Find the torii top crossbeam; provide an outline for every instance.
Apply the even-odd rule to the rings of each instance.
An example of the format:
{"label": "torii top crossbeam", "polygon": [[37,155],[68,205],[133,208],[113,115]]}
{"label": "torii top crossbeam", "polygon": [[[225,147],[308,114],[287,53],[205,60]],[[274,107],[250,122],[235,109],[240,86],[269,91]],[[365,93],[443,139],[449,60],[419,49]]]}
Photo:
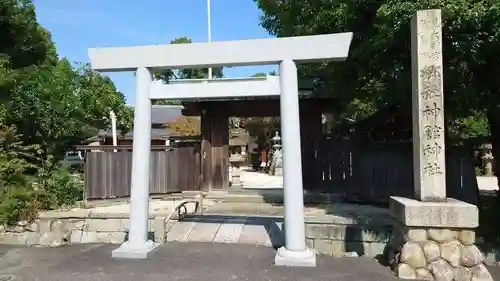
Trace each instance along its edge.
{"label": "torii top crossbeam", "polygon": [[90,62],[93,69],[101,72],[114,71],[135,71],[138,67],[157,68],[170,68],[174,69],[207,67],[214,66],[233,66],[277,64],[284,60],[290,59],[298,63],[321,61],[344,61],[347,57],[353,33],[335,33],[337,34],[315,35],[309,36],[260,39],[206,43],[199,43],[141,46],[123,47],[95,48],[89,49]]}
{"label": "torii top crossbeam", "polygon": [[[99,71],[136,71],[136,103],[134,115],[134,133],[131,184],[131,203],[129,240],[113,251],[112,256],[120,258],[145,258],[157,245],[148,239],[149,195],[151,128],[151,99],[233,97],[259,96],[280,95],[280,113],[283,141],[284,194],[285,210],[285,246],[279,249],[275,258],[275,265],[300,266],[316,266],[315,252],[306,248],[304,223],[299,108],[299,99],[297,69],[296,63],[323,61],[344,61],[347,57],[353,33],[332,34],[297,37],[202,43],[90,49],[89,54],[92,69]],[[165,85],[160,81],[153,81],[152,70],[161,68],[178,69],[223,66],[261,65],[280,64],[280,76],[246,80],[208,82],[203,84],[195,83]]]}

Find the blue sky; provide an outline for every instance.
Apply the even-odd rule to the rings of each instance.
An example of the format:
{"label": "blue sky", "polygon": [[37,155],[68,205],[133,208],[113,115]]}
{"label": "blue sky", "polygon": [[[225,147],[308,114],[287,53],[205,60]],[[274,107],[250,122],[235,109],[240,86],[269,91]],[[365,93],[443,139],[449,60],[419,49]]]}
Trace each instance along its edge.
{"label": "blue sky", "polygon": [[[93,47],[168,44],[173,38],[187,36],[195,42],[204,42],[208,40],[207,31],[207,23],[206,0],[93,0],[34,0],[36,8],[38,21],[51,32],[53,40],[61,57],[66,57],[73,62],[88,62],[87,49]],[[270,37],[266,30],[259,26],[261,13],[252,0],[211,0],[212,26],[212,41],[220,41]],[[134,97],[135,81],[132,73],[111,73],[110,76],[119,90],[127,96],[127,103],[134,104]],[[259,67],[238,67],[224,70],[225,77],[240,77],[249,76],[259,71],[267,72],[276,68],[271,66]]]}

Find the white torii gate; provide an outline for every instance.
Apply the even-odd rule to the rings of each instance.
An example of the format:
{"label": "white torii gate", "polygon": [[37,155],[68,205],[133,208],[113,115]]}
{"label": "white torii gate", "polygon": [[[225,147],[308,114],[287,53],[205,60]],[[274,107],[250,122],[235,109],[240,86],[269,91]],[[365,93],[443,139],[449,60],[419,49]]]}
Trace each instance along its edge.
{"label": "white torii gate", "polygon": [[[94,70],[104,72],[136,71],[136,102],[134,116],[134,133],[131,184],[131,201],[129,239],[112,252],[112,257],[143,259],[159,245],[147,239],[149,207],[149,190],[151,127],[151,99],[239,98],[243,97],[280,95],[281,125],[283,144],[284,199],[285,213],[285,246],[277,250],[274,264],[285,266],[316,266],[316,258],[314,252],[306,248],[303,206],[303,198],[298,88],[296,63],[304,63],[322,61],[344,61],[347,57],[353,33],[334,34],[294,37],[219,42],[106,48],[95,48],[89,49],[90,64]],[[152,71],[158,69],[173,69],[229,66],[264,65],[279,64],[280,76],[263,79],[248,79],[208,80],[204,83],[186,83],[164,84],[160,81],[153,81]]]}

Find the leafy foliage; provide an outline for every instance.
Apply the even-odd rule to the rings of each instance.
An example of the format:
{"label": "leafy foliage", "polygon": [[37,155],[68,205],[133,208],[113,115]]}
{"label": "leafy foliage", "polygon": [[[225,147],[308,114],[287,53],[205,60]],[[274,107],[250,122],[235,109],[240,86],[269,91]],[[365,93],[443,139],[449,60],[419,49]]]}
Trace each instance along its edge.
{"label": "leafy foliage", "polygon": [[129,129],[132,121],[132,111],[125,106],[123,95],[117,92],[109,78],[104,78],[93,72],[86,66],[73,70],[71,66],[67,60],[60,60],[55,67],[41,69],[31,72],[27,76],[28,81],[19,87],[19,91],[11,99],[8,105],[8,122],[17,125],[25,137],[23,140],[27,143],[39,143],[45,155],[54,155],[54,160],[58,160],[73,146],[96,134],[99,129],[104,129],[109,125],[103,119],[111,109],[118,114],[120,127]]}
{"label": "leafy foliage", "polygon": [[[179,70],[169,69],[154,73],[156,78],[157,79],[162,79],[165,83],[169,83],[173,79],[208,79],[208,68],[199,68],[197,69],[183,69]],[[179,105],[183,103],[177,100],[155,100],[152,104],[173,105]],[[180,37],[171,41],[170,44],[189,44],[193,41],[187,37]],[[216,67],[212,69],[212,76],[215,78],[223,78],[223,67]]]}
{"label": "leafy foliage", "polygon": [[498,110],[500,96],[497,92],[499,88],[498,79],[490,79],[500,75],[497,52],[500,39],[500,1],[450,0],[396,0],[384,1],[372,0],[300,1],[254,0],[263,11],[262,24],[270,33],[279,37],[344,32],[353,32],[354,36],[348,60],[344,63],[333,62],[299,67],[303,76],[314,76],[316,93],[330,95],[338,100],[339,107],[333,110],[337,112],[349,110],[349,106],[356,99],[369,106],[367,112],[371,112],[388,104],[396,103],[407,104],[411,102],[410,20],[417,10],[431,8],[441,8],[443,16],[443,40],[446,111],[450,118],[465,118],[487,110]]}
{"label": "leafy foliage", "polygon": [[61,167],[57,169],[47,170],[42,170],[34,177],[29,181],[25,181],[23,185],[11,185],[6,187],[0,191],[0,223],[5,224],[13,224],[18,221],[25,220],[30,221],[36,218],[40,210],[51,210],[56,208],[73,206],[77,202],[83,200],[83,185],[72,177],[66,168]]}
{"label": "leafy foliage", "polygon": [[276,76],[278,75],[276,71],[272,70],[274,71],[272,71],[267,74],[263,72],[258,72],[251,76],[252,77],[264,77],[268,75],[272,76]]}
{"label": "leafy foliage", "polygon": [[48,174],[46,171],[42,171],[37,175],[38,177],[37,187],[38,199],[42,204],[41,208],[50,210],[55,208],[72,206],[77,202],[83,200],[83,185],[76,177],[72,176],[67,167],[58,167],[57,169],[51,170]]}
{"label": "leafy foliage", "polygon": [[[156,77],[163,80],[167,83],[172,79],[204,79],[208,78],[208,68],[201,68],[197,69],[191,69],[171,70],[167,70],[157,73]],[[171,41],[170,44],[188,44],[193,43],[191,39],[187,37],[180,37]],[[222,67],[212,68],[212,73],[213,77],[219,78],[223,77]]]}
{"label": "leafy foliage", "polygon": [[[259,148],[271,147],[272,143],[271,139],[274,137],[275,133],[280,131],[280,117],[247,117],[245,118],[240,118],[241,125],[240,126],[248,131],[251,136],[257,136],[257,140]],[[258,72],[251,76],[254,77],[263,77],[268,75],[272,76],[276,76],[278,74],[274,71],[272,71],[267,74],[263,72]]]}
{"label": "leafy foliage", "polygon": [[174,131],[172,135],[181,136],[200,136],[201,134],[201,123],[199,118],[195,117],[180,117],[175,120],[166,124],[165,123],[165,127]]}
{"label": "leafy foliage", "polygon": [[0,223],[13,223],[17,220],[28,220],[34,218],[40,209],[52,209],[64,205],[71,205],[82,198],[82,189],[79,183],[71,178],[69,171],[58,164],[66,152],[101,130],[108,128],[110,120],[104,119],[112,109],[120,118],[118,126],[122,132],[129,131],[132,123],[132,109],[125,105],[124,95],[118,92],[110,79],[92,71],[87,64],[73,66],[65,59],[59,59],[49,32],[39,25],[36,19],[34,7],[30,0],[0,0],[0,69]]}
{"label": "leafy foliage", "polygon": [[36,155],[36,146],[26,146],[19,140],[20,136],[16,131],[14,127],[4,127],[0,133],[0,190],[3,190],[8,187],[13,185],[26,183],[27,180],[25,174],[26,171],[37,167],[30,163]]}
{"label": "leafy foliage", "polygon": [[275,135],[275,133],[280,131],[280,117],[249,117],[241,119],[241,127],[248,131],[249,135],[257,137],[257,143],[260,148],[267,148],[271,147],[272,143],[272,139]]}
{"label": "leafy foliage", "polygon": [[[280,37],[345,32],[353,32],[353,37],[347,61],[299,66],[299,74],[303,77],[313,78],[314,94],[329,96],[336,100],[337,107],[331,109],[335,120],[350,120],[355,122],[365,118],[375,112],[396,104],[405,112],[411,112],[411,18],[419,10],[439,7],[442,11],[443,26],[443,61],[445,108],[445,114],[448,136],[457,136],[461,138],[491,137],[493,157],[500,161],[500,79],[500,73],[498,52],[500,45],[500,2],[484,0],[363,0],[356,1],[348,0],[321,1],[309,0],[299,1],[283,0],[254,0],[263,12],[261,24],[272,34]],[[500,165],[495,165],[495,174],[500,175]]]}

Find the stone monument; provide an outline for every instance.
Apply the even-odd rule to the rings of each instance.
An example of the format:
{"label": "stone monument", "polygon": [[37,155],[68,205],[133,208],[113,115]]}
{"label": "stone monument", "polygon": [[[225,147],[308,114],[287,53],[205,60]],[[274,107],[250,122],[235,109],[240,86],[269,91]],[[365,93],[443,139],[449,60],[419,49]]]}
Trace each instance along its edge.
{"label": "stone monument", "polygon": [[412,21],[413,127],[414,181],[414,199],[397,197],[391,197],[390,207],[394,220],[393,236],[388,246],[388,258],[397,276],[404,279],[433,280],[441,281],[448,280],[493,280],[483,263],[484,258],[481,252],[475,245],[475,230],[479,223],[477,206],[446,197],[446,183],[443,96],[443,77],[441,9],[418,11]]}

